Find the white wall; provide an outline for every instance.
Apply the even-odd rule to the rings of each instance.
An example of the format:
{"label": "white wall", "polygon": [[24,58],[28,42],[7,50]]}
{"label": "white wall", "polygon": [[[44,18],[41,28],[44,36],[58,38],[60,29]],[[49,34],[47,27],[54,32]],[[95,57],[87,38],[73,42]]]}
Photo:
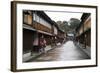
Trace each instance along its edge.
{"label": "white wall", "polygon": [[[1,8],[0,13],[0,73],[12,73],[10,70],[10,52],[11,54],[10,49],[10,44],[11,46],[10,41],[10,36],[11,38],[10,33],[10,28],[11,30],[10,25],[10,1],[12,0],[0,0],[0,10]],[[100,46],[99,44],[98,46],[98,50],[99,54],[98,52],[99,57],[98,61],[99,63],[99,67],[82,68],[72,69],[68,69],[52,70],[42,71],[38,71],[32,72],[34,71],[28,72],[24,72],[27,73],[88,73],[86,72],[93,73],[99,73],[100,71],[100,48],[99,50]],[[76,4],[91,5],[98,5],[100,4],[99,0],[34,0],[32,1],[38,1],[43,2],[43,1],[48,2],[52,2],[63,3],[72,4]],[[98,40],[98,43],[100,43],[100,33],[98,33],[98,38],[99,36]],[[98,25],[98,28],[100,28],[100,25]],[[100,11],[100,10],[99,10],[98,14],[99,13],[100,13]],[[99,19],[98,20],[100,19],[100,17],[97,18]],[[99,23],[97,24],[100,24],[100,20]],[[100,31],[100,29],[97,30]],[[97,15],[100,16],[100,15],[100,14],[99,15]],[[18,73],[20,73],[19,71]],[[22,71],[21,73],[23,73]]]}
{"label": "white wall", "polygon": [[54,25],[54,34],[58,35],[57,34],[57,29]]}

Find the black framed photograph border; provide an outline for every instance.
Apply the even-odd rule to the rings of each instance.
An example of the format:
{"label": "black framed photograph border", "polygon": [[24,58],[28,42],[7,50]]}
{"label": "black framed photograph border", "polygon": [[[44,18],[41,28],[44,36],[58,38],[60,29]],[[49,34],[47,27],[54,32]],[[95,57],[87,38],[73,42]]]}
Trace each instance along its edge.
{"label": "black framed photograph border", "polygon": [[[15,72],[26,71],[33,71],[42,70],[46,70],[61,69],[68,69],[77,68],[92,67],[97,67],[98,65],[98,7],[96,6],[85,5],[81,5],[67,4],[53,3],[48,3],[38,2],[34,2],[20,1],[12,1],[11,4],[11,71]],[[74,66],[62,67],[57,67],[47,68],[43,68],[33,69],[35,68],[27,69],[17,69],[17,60],[16,62],[17,58],[16,55],[17,57],[17,50],[16,52],[17,48],[16,49],[17,45],[17,30],[16,32],[17,26],[16,27],[17,23],[17,17],[16,19],[17,15],[16,17],[17,10],[16,7],[17,9],[16,5],[18,4],[29,4],[44,5],[59,6],[67,6],[71,7],[69,6],[74,7],[78,7],[91,8],[95,8],[96,10],[96,44],[95,42],[96,46],[96,62],[95,60],[96,64],[94,65],[84,65],[80,66],[82,65],[78,66]]]}

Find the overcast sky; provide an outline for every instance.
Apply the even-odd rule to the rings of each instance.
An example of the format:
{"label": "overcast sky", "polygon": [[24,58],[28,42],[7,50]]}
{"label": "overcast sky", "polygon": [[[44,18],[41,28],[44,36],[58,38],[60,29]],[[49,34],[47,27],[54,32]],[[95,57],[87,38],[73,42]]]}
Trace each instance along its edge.
{"label": "overcast sky", "polygon": [[56,21],[60,21],[58,20],[63,21],[69,21],[71,17],[72,18],[76,18],[80,20],[81,17],[83,13],[76,13],[72,12],[74,13],[70,12],[53,12],[47,11],[45,12],[52,20]]}

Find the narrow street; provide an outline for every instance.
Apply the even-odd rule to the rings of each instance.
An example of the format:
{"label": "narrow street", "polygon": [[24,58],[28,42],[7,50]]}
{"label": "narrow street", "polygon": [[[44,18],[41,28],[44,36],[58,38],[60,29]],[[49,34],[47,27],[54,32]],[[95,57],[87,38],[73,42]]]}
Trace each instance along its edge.
{"label": "narrow street", "polygon": [[90,59],[88,55],[85,53],[79,48],[74,45],[73,41],[67,41],[66,43],[61,46],[58,47],[54,49],[47,52],[48,53],[43,54],[37,58],[35,59],[31,59],[30,62],[35,62],[48,61],[61,61],[74,60],[79,60],[86,59]]}
{"label": "narrow street", "polygon": [[[23,62],[34,62],[51,61],[60,61],[75,60],[79,60],[90,59],[91,57],[91,13],[74,13],[66,12],[52,11],[48,12],[50,11],[27,10],[23,10]],[[47,52],[43,53],[44,51],[42,47],[40,46],[45,46],[46,44],[45,51]],[[64,43],[65,44],[60,45],[60,43]],[[60,15],[62,16],[59,16]],[[56,18],[58,19],[55,19]],[[30,26],[31,25],[33,26]],[[75,42],[77,43],[74,43]]]}

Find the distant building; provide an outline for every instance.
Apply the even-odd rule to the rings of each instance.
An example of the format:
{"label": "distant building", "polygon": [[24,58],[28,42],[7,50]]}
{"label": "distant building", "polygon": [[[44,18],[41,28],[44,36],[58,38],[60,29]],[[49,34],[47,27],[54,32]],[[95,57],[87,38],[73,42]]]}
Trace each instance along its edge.
{"label": "distant building", "polygon": [[87,45],[89,47],[91,47],[91,14],[89,13],[83,13],[83,15],[82,15],[80,24],[76,29],[76,41],[80,43],[81,44],[83,44],[86,49]]}
{"label": "distant building", "polygon": [[60,29],[57,23],[53,21],[54,25],[53,24],[54,29],[54,33],[53,33],[57,39],[58,40],[56,40],[58,44],[60,42],[61,43],[65,42],[63,41],[66,40],[66,36],[67,32],[66,34],[63,30]]}
{"label": "distant building", "polygon": [[74,40],[74,34],[72,33],[68,33],[67,36],[68,40]]}

